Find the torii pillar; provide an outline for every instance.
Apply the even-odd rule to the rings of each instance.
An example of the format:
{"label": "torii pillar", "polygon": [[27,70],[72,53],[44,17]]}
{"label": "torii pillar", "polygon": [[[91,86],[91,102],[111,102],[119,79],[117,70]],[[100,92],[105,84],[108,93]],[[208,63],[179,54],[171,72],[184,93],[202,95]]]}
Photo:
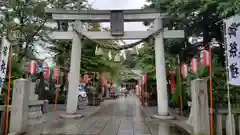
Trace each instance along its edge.
{"label": "torii pillar", "polygon": [[[147,37],[163,27],[162,21],[165,15],[160,13],[155,9],[142,10],[142,9],[133,10],[113,11],[108,10],[88,11],[80,11],[57,9],[45,9],[46,13],[51,16],[52,20],[65,21],[72,22],[74,19],[75,23],[75,29],[80,33],[82,33],[90,39],[99,40],[122,40],[143,39]],[[158,104],[158,113],[154,117],[162,119],[171,119],[174,117],[169,115],[168,107],[168,103],[167,84],[165,63],[164,46],[164,38],[184,38],[184,31],[180,30],[166,30],[166,29],[155,36],[155,56],[156,72]],[[73,39],[71,58],[71,63],[69,83],[69,87],[67,103],[67,114],[75,114],[77,110],[77,88],[80,72],[81,46],[81,41],[76,33],[72,31],[65,32],[53,32],[53,39]],[[107,22],[112,21],[110,15],[111,14],[113,18],[117,17],[117,18],[113,24],[117,27],[118,25],[116,23],[120,23],[118,29],[123,30],[123,22],[150,21],[154,21],[154,31],[127,31],[116,33],[119,36],[114,36],[113,33],[109,32],[83,31],[81,26],[82,22]],[[122,21],[116,21],[116,20],[120,19]],[[116,12],[113,14],[111,13]]]}
{"label": "torii pillar", "polygon": [[[73,32],[72,44],[71,53],[70,71],[69,74],[69,86],[67,98],[67,105],[66,110],[67,114],[75,114],[77,111],[78,97],[77,90],[79,85],[81,61],[81,55],[82,45],[80,37],[76,34],[78,33]],[[80,21],[75,21],[74,23],[74,27],[77,28],[78,31],[82,31],[82,22]]]}
{"label": "torii pillar", "polygon": [[[168,101],[167,84],[165,60],[164,45],[164,37],[163,32],[160,32],[159,34],[155,36],[155,40],[154,44],[155,50],[155,60],[156,72],[157,90],[157,96],[158,110],[158,114],[155,115],[155,117],[163,119],[170,119],[174,117],[169,115],[168,105]],[[154,21],[154,29],[157,30],[163,27],[163,22],[162,18],[156,18]]]}

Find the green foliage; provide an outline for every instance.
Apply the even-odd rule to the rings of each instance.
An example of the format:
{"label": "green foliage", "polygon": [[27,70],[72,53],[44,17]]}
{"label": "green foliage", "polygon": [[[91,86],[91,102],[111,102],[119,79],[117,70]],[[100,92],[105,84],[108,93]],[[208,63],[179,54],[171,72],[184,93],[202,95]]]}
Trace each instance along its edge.
{"label": "green foliage", "polygon": [[[168,61],[168,57],[171,56],[176,57],[176,54],[181,54],[180,60],[185,63],[189,63],[190,60],[198,55],[199,51],[198,49],[199,45],[192,45],[187,41],[188,37],[195,36],[199,36],[203,37],[203,45],[207,45],[205,46],[208,47],[209,43],[212,38],[216,38],[216,40],[220,42],[219,47],[214,47],[212,50],[213,55],[214,55],[212,67],[213,93],[213,97],[222,100],[226,100],[225,96],[227,92],[226,83],[226,75],[224,50],[224,45],[223,43],[224,39],[222,33],[223,33],[222,20],[233,15],[234,15],[240,11],[239,5],[240,1],[238,0],[224,1],[226,0],[217,0],[213,1],[207,0],[186,0],[182,1],[176,0],[161,0],[157,1],[153,0],[146,0],[151,3],[144,8],[153,7],[158,8],[162,12],[168,13],[168,19],[164,20],[164,27],[168,27],[170,29],[181,29],[185,31],[186,39],[182,44],[180,40],[165,40],[165,49],[166,53],[164,54],[167,56],[166,61]],[[209,79],[209,73],[208,68],[200,67],[197,74],[189,73],[188,81],[185,81],[183,87],[190,87],[189,81],[198,77],[201,78]],[[235,98],[234,97],[238,91],[239,87],[234,86],[230,86],[231,98]],[[176,65],[174,61],[170,59],[172,65]],[[170,65],[168,70],[174,69]],[[141,62],[146,63],[147,62]]]}

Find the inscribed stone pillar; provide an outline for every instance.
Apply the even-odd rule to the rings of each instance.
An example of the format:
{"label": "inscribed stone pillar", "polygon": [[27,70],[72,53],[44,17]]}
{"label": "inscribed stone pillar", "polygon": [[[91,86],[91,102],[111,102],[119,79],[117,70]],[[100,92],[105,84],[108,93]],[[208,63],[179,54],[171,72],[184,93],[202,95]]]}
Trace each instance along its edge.
{"label": "inscribed stone pillar", "polygon": [[192,118],[193,132],[195,134],[200,134],[209,135],[210,133],[209,117],[209,113],[208,96],[207,81],[202,79],[196,79],[191,82],[192,103],[192,108],[193,114]]}
{"label": "inscribed stone pillar", "polygon": [[[160,32],[155,38],[155,59],[156,71],[157,89],[158,110],[158,115],[162,116],[166,116],[169,114],[168,109],[168,100],[167,85],[166,74],[164,49],[163,32]],[[156,18],[154,22],[154,29],[157,30],[163,27],[162,24],[162,19],[160,18]]]}
{"label": "inscribed stone pillar", "polygon": [[[78,33],[73,32],[72,48],[71,53],[71,59],[69,77],[69,86],[67,98],[67,106],[66,110],[68,114],[75,114],[77,110],[78,98],[77,93],[79,82],[80,76],[80,72],[81,54],[81,50],[82,46],[80,37],[76,34]],[[80,31],[81,31],[82,27],[82,25],[81,21],[76,21],[74,25],[77,30]]]}
{"label": "inscribed stone pillar", "polygon": [[15,86],[14,86],[12,99],[11,112],[10,125],[10,129],[9,131],[10,133],[15,132],[19,132],[21,133],[25,131],[27,127],[28,117],[27,119],[28,114],[29,96],[29,80],[25,79],[17,79],[15,82]]}

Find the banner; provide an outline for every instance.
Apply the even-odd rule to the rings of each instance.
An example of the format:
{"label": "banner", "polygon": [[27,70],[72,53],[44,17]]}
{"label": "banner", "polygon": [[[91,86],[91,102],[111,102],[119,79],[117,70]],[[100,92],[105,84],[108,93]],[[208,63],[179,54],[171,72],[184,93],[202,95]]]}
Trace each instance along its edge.
{"label": "banner", "polygon": [[6,75],[7,68],[8,62],[9,50],[10,44],[7,40],[6,38],[2,38],[1,40],[1,44],[0,59],[0,68],[1,66],[0,71],[0,95],[2,92],[2,90],[4,82]]}
{"label": "banner", "polygon": [[236,85],[240,85],[240,70],[239,72],[240,64],[240,32],[239,28],[240,24],[240,16],[238,15],[237,15],[225,20],[224,19],[225,27],[225,37],[226,49],[228,65],[229,84]]}

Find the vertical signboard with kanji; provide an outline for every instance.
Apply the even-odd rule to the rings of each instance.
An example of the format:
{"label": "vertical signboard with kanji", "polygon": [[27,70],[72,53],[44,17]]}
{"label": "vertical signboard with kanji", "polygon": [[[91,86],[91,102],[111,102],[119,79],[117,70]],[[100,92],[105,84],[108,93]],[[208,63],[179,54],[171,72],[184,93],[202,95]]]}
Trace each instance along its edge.
{"label": "vertical signboard with kanji", "polygon": [[2,91],[4,80],[6,76],[7,64],[8,64],[9,48],[10,44],[7,40],[6,38],[2,38],[1,40],[0,53],[0,94]]}
{"label": "vertical signboard with kanji", "polygon": [[239,72],[240,64],[240,27],[240,16],[238,15],[236,15],[224,21],[225,23],[225,38],[227,53],[228,66],[229,78],[229,83],[233,85],[240,85],[240,76]]}

